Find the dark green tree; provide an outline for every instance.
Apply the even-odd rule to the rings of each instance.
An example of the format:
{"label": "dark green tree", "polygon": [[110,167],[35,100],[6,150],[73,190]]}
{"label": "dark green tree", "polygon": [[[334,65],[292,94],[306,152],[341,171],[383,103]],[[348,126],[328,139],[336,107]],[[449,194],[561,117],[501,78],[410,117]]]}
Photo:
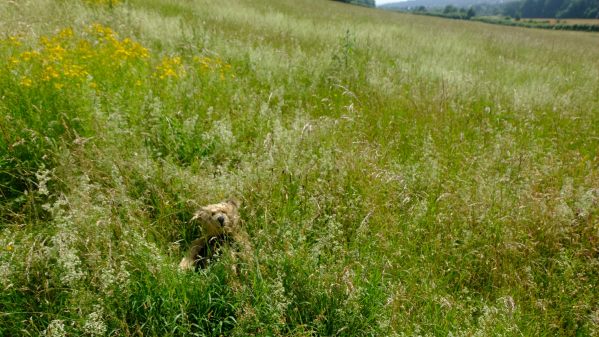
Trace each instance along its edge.
{"label": "dark green tree", "polygon": [[557,12],[561,9],[564,3],[564,0],[545,0],[544,4],[543,13],[543,17],[549,18],[553,18],[556,17]]}
{"label": "dark green tree", "polygon": [[444,8],[443,13],[445,14],[454,13],[458,11],[458,8],[452,5],[448,5]]}
{"label": "dark green tree", "polygon": [[540,1],[532,0],[526,0],[522,3],[521,12],[521,16],[524,18],[538,18],[543,16],[543,11],[542,9],[543,7]]}
{"label": "dark green tree", "polygon": [[515,1],[513,2],[509,2],[503,5],[503,9],[502,14],[511,17],[520,17],[521,15],[521,2],[519,1]]}
{"label": "dark green tree", "polygon": [[473,7],[470,7],[466,13],[466,18],[469,19],[470,19],[476,15],[476,13]]}

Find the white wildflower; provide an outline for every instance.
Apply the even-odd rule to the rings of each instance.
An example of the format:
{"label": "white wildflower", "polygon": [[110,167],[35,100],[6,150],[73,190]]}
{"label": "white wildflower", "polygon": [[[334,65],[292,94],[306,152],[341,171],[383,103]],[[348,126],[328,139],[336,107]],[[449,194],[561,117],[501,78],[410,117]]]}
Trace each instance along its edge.
{"label": "white wildflower", "polygon": [[599,308],[592,313],[590,315],[590,321],[591,331],[590,336],[599,336]]}
{"label": "white wildflower", "polygon": [[569,220],[573,219],[574,215],[574,211],[570,208],[568,204],[562,201],[556,206],[555,213],[557,217],[563,220]]}
{"label": "white wildflower", "polygon": [[43,332],[42,334],[45,336],[50,337],[62,337],[66,336],[65,328],[64,323],[62,320],[53,320]]}
{"label": "white wildflower", "polygon": [[225,119],[223,120],[219,120],[215,121],[213,126],[209,132],[204,136],[205,140],[217,139],[220,143],[226,146],[233,144],[235,141],[235,137],[232,131],[231,122]]}
{"label": "white wildflower", "polygon": [[283,279],[284,275],[278,274],[277,273],[277,277],[271,288],[270,296],[271,302],[273,306],[274,311],[272,312],[273,320],[278,321],[284,321],[284,314],[291,301],[287,297],[285,293],[285,289],[283,283]]}
{"label": "white wildflower", "polygon": [[503,303],[507,312],[509,315],[513,314],[516,309],[516,304],[512,296],[505,296],[505,297],[501,297],[499,300],[503,301]]}
{"label": "white wildflower", "polygon": [[103,320],[103,309],[99,306],[95,306],[93,311],[88,317],[83,327],[83,331],[87,334],[91,336],[102,336],[106,334],[107,328],[106,324]]}
{"label": "white wildflower", "polygon": [[112,294],[112,287],[113,285],[116,281],[116,279],[113,268],[109,266],[109,267],[103,269],[100,274],[99,276],[100,282],[100,287],[104,293],[108,294]]}
{"label": "white wildflower", "polygon": [[81,279],[84,275],[80,268],[81,262],[75,251],[70,245],[77,239],[73,235],[68,233],[64,227],[60,232],[52,238],[53,245],[58,251],[58,262],[62,269],[61,281],[65,284],[71,286]]}
{"label": "white wildflower", "polygon": [[10,287],[10,283],[11,271],[10,264],[7,262],[4,262],[0,263],[0,285],[5,289],[9,287]]}
{"label": "white wildflower", "polygon": [[35,173],[38,183],[38,193],[41,195],[49,195],[49,191],[47,187],[47,184],[49,180],[50,182],[50,177],[51,171],[46,169],[44,165],[42,165],[40,169]]}
{"label": "white wildflower", "polygon": [[599,200],[599,189],[592,189],[585,191],[583,190],[579,192],[579,197],[575,204],[577,211],[577,215],[582,218],[584,218],[588,216]]}
{"label": "white wildflower", "polygon": [[126,261],[122,261],[120,267],[120,268],[116,276],[116,280],[120,286],[122,288],[121,289],[127,286],[129,282],[130,274],[126,269],[126,265],[127,263]]}
{"label": "white wildflower", "polygon": [[562,199],[568,199],[572,197],[573,195],[574,186],[574,182],[573,178],[569,177],[565,177],[563,183],[562,187],[560,191],[560,195]]}

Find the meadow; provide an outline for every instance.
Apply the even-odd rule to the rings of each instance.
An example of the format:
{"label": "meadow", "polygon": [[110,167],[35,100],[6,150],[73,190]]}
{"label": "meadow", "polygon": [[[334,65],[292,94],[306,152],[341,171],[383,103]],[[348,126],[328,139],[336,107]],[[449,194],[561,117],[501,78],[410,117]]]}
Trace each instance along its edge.
{"label": "meadow", "polygon": [[[599,336],[599,34],[527,29],[380,11],[331,1],[301,0],[26,0],[0,2],[0,336]],[[232,197],[242,201],[240,213],[254,249],[253,261],[232,273],[227,255],[200,272],[180,272],[177,265],[199,230],[188,222],[198,207]]]}
{"label": "meadow", "polygon": [[[477,16],[470,19],[471,20],[493,24],[508,25],[506,26],[533,28],[558,30],[584,31],[589,32],[599,32],[599,19],[565,19],[543,18],[529,18],[521,19],[519,18],[515,19],[508,16]],[[444,14],[437,15],[443,17]],[[429,16],[434,14],[425,14]]]}

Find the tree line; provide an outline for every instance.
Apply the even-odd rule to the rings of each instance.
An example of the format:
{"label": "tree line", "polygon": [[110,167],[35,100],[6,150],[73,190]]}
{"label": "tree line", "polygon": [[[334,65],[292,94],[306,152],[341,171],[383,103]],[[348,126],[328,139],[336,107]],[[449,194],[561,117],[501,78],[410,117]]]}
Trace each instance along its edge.
{"label": "tree line", "polygon": [[533,18],[599,18],[599,1],[595,0],[523,0],[510,3],[504,5],[504,14],[512,17]]}
{"label": "tree line", "polygon": [[502,15],[514,18],[555,18],[559,19],[564,18],[599,18],[599,0],[520,0],[498,4],[481,4],[473,6],[478,15]]}

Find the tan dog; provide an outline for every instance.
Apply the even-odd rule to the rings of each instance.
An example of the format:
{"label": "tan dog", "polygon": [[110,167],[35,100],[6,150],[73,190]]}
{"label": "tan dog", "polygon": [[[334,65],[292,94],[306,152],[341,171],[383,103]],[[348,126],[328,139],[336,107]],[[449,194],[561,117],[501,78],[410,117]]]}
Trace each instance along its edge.
{"label": "tan dog", "polygon": [[213,204],[201,207],[193,216],[192,221],[196,221],[200,224],[202,232],[202,236],[192,242],[189,253],[180,262],[180,268],[186,270],[196,270],[199,268],[205,268],[207,264],[214,256],[220,252],[222,246],[229,243],[242,252],[239,253],[231,252],[233,260],[236,261],[238,254],[244,254],[250,251],[250,247],[248,237],[244,230],[241,229],[238,212],[239,202],[233,200],[229,200],[217,204]]}

